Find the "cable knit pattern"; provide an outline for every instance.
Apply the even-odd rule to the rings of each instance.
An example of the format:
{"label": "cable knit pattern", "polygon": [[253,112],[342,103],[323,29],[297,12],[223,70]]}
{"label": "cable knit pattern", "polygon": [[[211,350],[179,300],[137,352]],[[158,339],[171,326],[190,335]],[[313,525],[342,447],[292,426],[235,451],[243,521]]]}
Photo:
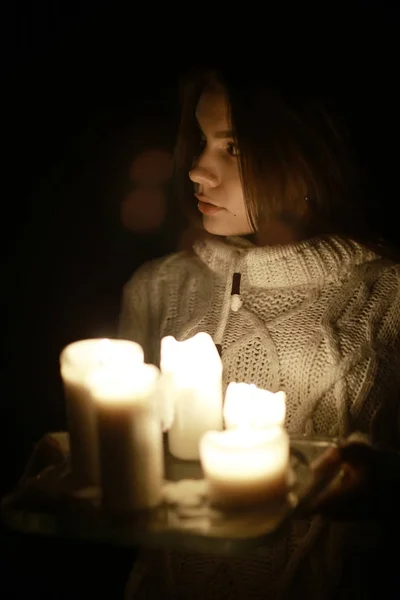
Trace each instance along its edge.
{"label": "cable knit pattern", "polygon": [[[354,429],[370,433],[375,440],[395,442],[400,379],[400,266],[378,256],[355,242],[335,237],[323,238],[288,246],[256,247],[242,238],[220,238],[206,236],[195,244],[193,253],[178,253],[142,267],[125,287],[120,327],[121,336],[138,342],[143,346],[147,361],[159,364],[160,339],[169,334],[182,341],[201,331],[207,331],[222,348],[225,387],[230,381],[254,383],[260,387],[274,391],[283,390],[287,393],[287,429],[293,433],[346,435]],[[266,598],[269,587],[288,571],[294,576],[293,556],[304,557],[298,547],[309,547],[317,529],[324,526],[315,522],[303,531],[301,537],[295,530],[278,549],[260,559],[241,559],[241,568],[232,560],[174,555],[169,558],[179,584],[174,597],[181,598],[206,598],[223,598],[222,588],[226,588],[226,598]],[[241,308],[236,312],[231,309],[230,298],[233,272],[241,272]],[[201,585],[191,581],[194,573]]]}

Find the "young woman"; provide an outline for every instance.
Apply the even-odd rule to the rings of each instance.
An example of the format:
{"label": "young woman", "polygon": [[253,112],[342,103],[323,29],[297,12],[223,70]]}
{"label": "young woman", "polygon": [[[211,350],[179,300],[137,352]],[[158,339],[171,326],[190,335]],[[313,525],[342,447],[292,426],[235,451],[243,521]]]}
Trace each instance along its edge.
{"label": "young woman", "polygon": [[[395,443],[398,432],[397,410],[400,386],[400,266],[388,257],[385,245],[368,227],[363,203],[353,184],[352,163],[343,137],[328,114],[308,99],[279,97],[258,79],[225,71],[197,76],[186,85],[176,157],[177,172],[182,181],[183,195],[202,216],[205,235],[194,243],[193,251],[175,254],[140,269],[126,286],[120,325],[121,336],[138,341],[144,348],[147,361],[159,364],[160,339],[168,334],[183,340],[202,330],[211,334],[220,351],[224,368],[224,385],[231,381],[249,382],[273,391],[285,390],[288,398],[286,428],[292,433],[344,436],[355,430],[367,433],[375,442]],[[149,566],[141,584],[150,595],[152,585],[161,586],[154,593],[169,594],[174,598],[264,598],[293,593],[293,597],[326,598],[338,581],[336,543],[343,532],[324,531],[327,526],[317,519],[310,523],[294,523],[291,534],[262,557],[230,560],[172,553]],[[157,578],[151,577],[154,568],[160,573]]]}

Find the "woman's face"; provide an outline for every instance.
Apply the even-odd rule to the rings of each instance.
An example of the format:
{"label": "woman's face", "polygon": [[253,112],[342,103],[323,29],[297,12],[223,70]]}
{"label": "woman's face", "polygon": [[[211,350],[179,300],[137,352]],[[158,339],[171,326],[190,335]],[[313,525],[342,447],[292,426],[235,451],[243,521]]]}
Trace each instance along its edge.
{"label": "woman's face", "polygon": [[222,88],[211,91],[206,91],[201,95],[196,110],[196,116],[202,135],[203,145],[201,154],[189,175],[190,179],[195,183],[195,195],[198,201],[198,207],[203,216],[203,224],[205,229],[212,234],[224,236],[233,235],[245,235],[253,232],[247,215],[237,159],[238,150],[235,146],[228,116],[228,106],[226,97]]}
{"label": "woman's face", "polygon": [[167,198],[166,187],[172,175],[173,161],[172,156],[169,152],[159,149],[153,149],[139,154],[131,164],[129,173],[130,189],[123,199],[120,212],[122,226],[134,232],[149,232],[157,230],[162,224],[165,218],[167,210]]}

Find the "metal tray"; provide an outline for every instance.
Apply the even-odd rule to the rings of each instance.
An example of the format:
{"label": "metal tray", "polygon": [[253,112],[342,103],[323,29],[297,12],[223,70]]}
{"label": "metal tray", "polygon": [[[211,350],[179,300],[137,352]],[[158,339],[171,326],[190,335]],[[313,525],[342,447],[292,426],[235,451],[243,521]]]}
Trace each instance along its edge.
{"label": "metal tray", "polygon": [[340,465],[339,461],[330,459],[338,449],[338,440],[301,436],[291,436],[291,472],[292,484],[284,502],[259,508],[229,512],[217,510],[209,505],[205,497],[200,462],[179,461],[165,451],[165,501],[156,509],[136,513],[128,517],[114,517],[103,513],[100,507],[99,489],[95,488],[76,489],[73,484],[68,462],[69,446],[68,434],[61,432],[46,435],[36,447],[17,488],[1,501],[1,516],[3,525],[12,530],[31,534],[55,536],[102,542],[123,546],[175,547],[183,550],[231,554],[247,552],[266,545],[288,525],[292,519],[301,518],[316,498],[336,476]]}

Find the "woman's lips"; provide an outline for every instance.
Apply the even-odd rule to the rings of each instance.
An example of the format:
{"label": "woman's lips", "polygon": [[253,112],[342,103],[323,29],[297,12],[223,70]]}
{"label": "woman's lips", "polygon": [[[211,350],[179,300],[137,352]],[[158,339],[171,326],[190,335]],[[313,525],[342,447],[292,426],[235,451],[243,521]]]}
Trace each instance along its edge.
{"label": "woman's lips", "polygon": [[204,199],[204,196],[199,195],[195,195],[198,200],[198,208],[201,213],[208,215],[212,215],[220,212],[224,210],[224,209],[213,204],[209,202]]}

